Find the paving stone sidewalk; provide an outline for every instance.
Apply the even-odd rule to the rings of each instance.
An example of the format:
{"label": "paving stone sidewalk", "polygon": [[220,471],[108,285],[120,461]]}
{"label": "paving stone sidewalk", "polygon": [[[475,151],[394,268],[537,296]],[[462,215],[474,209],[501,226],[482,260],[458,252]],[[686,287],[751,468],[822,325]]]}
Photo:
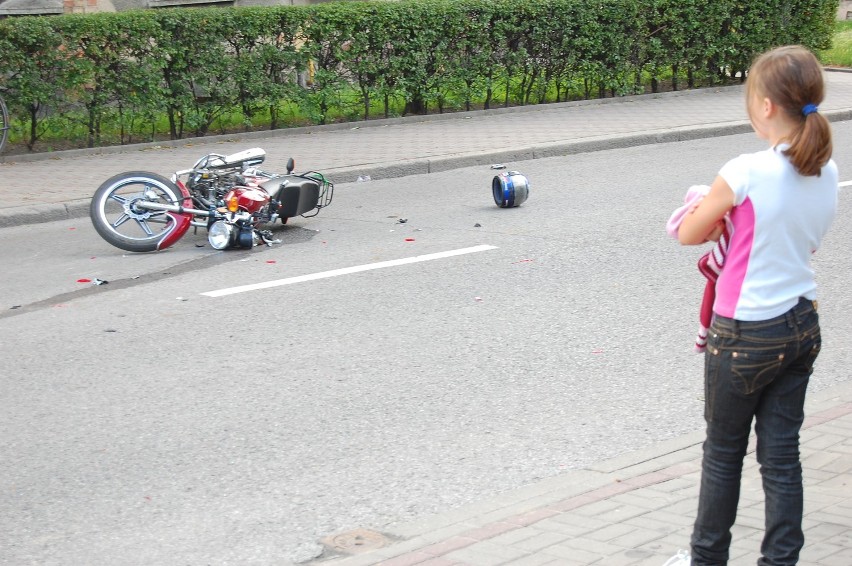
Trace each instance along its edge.
{"label": "paving stone sidewalk", "polygon": [[[366,529],[331,537],[326,543],[345,542],[337,551],[330,547],[324,558],[311,563],[332,566],[490,566],[494,565],[533,566],[639,565],[662,566],[677,550],[687,548],[697,506],[703,433],[695,433],[554,478],[460,509],[412,523],[386,527],[381,533]],[[799,564],[803,566],[850,566],[852,557],[852,382],[827,390],[807,403],[807,416],[801,436],[805,487],[805,545]],[[763,496],[753,440],[746,458],[738,518],[734,530],[730,565],[756,564],[763,532]]]}
{"label": "paving stone sidewalk", "polygon": [[[0,227],[85,216],[93,190],[112,174],[142,169],[166,175],[189,166],[207,152],[226,154],[258,145],[267,151],[267,169],[281,172],[288,157],[295,157],[298,170],[316,169],[327,173],[336,184],[346,184],[365,174],[377,179],[590,151],[749,132],[741,86],[683,92],[424,117],[416,117],[157,144],[65,152],[48,155],[0,157]],[[702,434],[697,433],[522,488],[448,513],[405,524],[378,527],[365,524],[361,530],[329,537],[327,554],[312,563],[339,566],[389,566],[592,565],[661,565],[688,542],[697,502]],[[808,402],[808,417],[801,437],[805,477],[806,544],[800,564],[804,566],[852,566],[852,383],[833,388]],[[738,521],[734,531],[732,565],[756,563],[762,532],[762,494],[757,466],[752,452],[747,459]],[[852,72],[827,72],[827,97],[820,110],[834,120],[852,120]],[[39,190],[20,190],[35,183]]]}
{"label": "paving stone sidewalk", "polygon": [[[112,175],[127,171],[150,171],[167,176],[177,170],[189,168],[199,157],[210,152],[226,154],[257,146],[267,151],[266,170],[284,172],[287,159],[294,156],[298,171],[317,170],[325,173],[337,184],[355,181],[360,175],[378,179],[448,170],[461,167],[501,163],[653,143],[684,140],[750,131],[740,86],[667,93],[461,113],[373,121],[187,140],[171,143],[148,144],[41,154],[0,156],[0,227],[41,222],[87,215],[91,196],[99,185]],[[852,72],[827,72],[827,97],[820,109],[831,119],[852,119]],[[22,182],[28,187],[35,183],[39,190],[21,191]]]}

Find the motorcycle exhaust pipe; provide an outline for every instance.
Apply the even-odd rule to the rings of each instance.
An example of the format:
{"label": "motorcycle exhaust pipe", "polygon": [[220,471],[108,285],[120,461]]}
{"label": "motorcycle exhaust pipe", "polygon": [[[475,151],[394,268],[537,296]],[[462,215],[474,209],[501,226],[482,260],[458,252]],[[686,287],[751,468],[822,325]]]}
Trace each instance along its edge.
{"label": "motorcycle exhaust pipe", "polygon": [[[252,248],[257,243],[254,230],[250,223],[244,225],[243,222],[249,222],[252,216],[247,213],[240,214],[234,213],[229,221],[217,220],[208,225],[208,241],[213,248],[219,250],[235,247]],[[195,216],[214,217],[219,215],[218,211],[201,210],[177,205],[173,205],[143,201],[138,201],[133,204],[140,209],[173,212],[180,214],[191,214]]]}
{"label": "motorcycle exhaust pipe", "polygon": [[151,202],[139,200],[133,203],[133,206],[141,209],[172,212],[176,212],[180,214],[188,213],[198,216],[212,216],[216,213],[212,213],[208,210],[203,210],[186,207],[179,205],[174,205]]}

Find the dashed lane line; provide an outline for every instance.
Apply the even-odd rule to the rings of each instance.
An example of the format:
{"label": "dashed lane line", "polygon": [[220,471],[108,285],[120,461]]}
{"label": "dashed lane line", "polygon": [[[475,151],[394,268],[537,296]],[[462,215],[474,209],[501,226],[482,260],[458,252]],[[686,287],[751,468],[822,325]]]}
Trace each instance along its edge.
{"label": "dashed lane line", "polygon": [[[311,281],[372,270],[416,263],[495,249],[497,246],[485,245],[471,247],[405,258],[355,266],[282,279],[204,292],[200,295],[211,297],[219,297],[252,291]],[[839,187],[852,186],[852,180],[838,183]]]}
{"label": "dashed lane line", "polygon": [[373,270],[434,260],[490,250],[498,248],[496,246],[486,245],[477,246],[392,260],[355,266],[276,280],[228,288],[201,293],[202,296],[218,297],[287,285],[327,278]]}

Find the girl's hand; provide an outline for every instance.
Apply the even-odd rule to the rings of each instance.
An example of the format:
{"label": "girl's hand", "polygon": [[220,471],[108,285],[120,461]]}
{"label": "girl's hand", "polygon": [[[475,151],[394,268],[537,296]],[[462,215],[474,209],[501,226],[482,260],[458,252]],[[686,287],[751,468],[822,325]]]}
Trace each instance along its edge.
{"label": "girl's hand", "polygon": [[708,235],[705,241],[712,241],[717,242],[721,236],[725,228],[725,224],[724,220],[720,220],[717,224],[713,230]]}
{"label": "girl's hand", "polygon": [[678,230],[678,240],[685,245],[699,245],[711,240],[716,241],[720,236],[724,227],[723,218],[733,207],[734,195],[730,187],[722,177],[717,176],[713,183],[709,192],[692,212],[684,218]]}

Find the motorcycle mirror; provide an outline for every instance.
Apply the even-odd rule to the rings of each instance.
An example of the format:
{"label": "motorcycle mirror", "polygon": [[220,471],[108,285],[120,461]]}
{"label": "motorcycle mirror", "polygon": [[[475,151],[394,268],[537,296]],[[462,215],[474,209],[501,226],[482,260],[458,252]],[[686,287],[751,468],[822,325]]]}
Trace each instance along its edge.
{"label": "motorcycle mirror", "polygon": [[294,164],[294,160],[292,157],[288,159],[286,167],[287,171],[287,174],[291,174],[294,169],[295,165]]}

